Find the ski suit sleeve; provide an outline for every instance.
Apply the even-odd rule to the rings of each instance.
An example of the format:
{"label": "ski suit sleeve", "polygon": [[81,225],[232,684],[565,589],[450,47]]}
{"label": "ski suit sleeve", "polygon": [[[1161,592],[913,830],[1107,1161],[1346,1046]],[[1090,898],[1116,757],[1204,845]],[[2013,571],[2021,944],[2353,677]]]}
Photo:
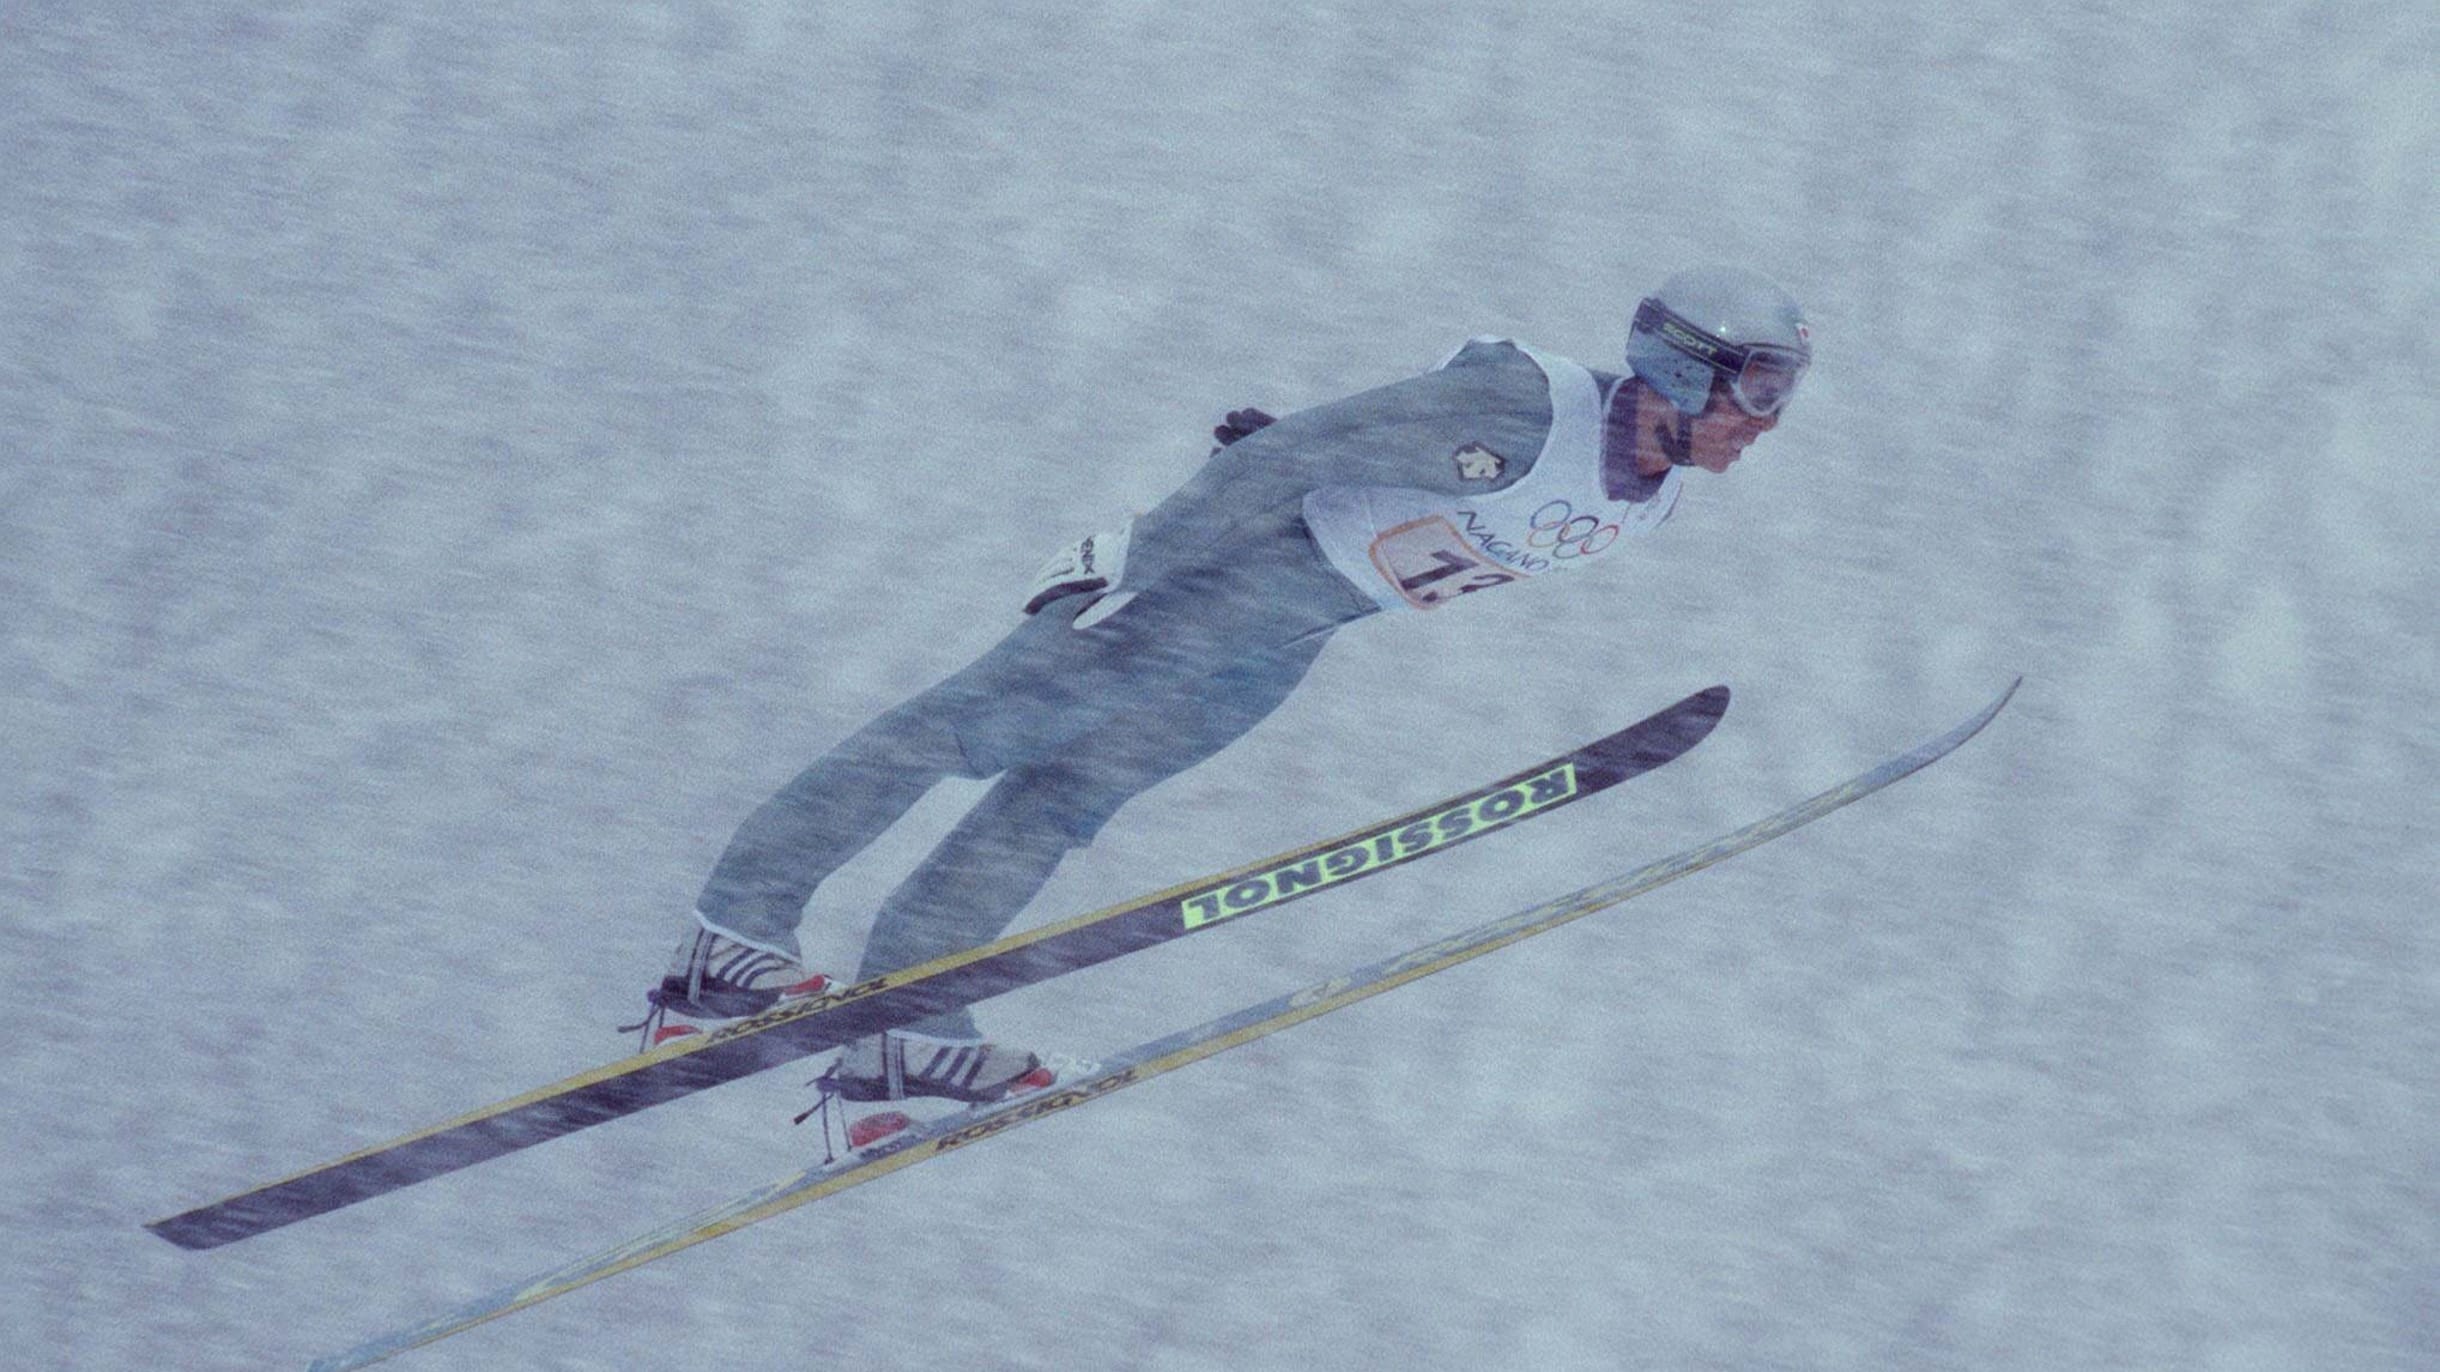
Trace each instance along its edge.
{"label": "ski suit sleeve", "polygon": [[[1552,418],[1548,384],[1539,367],[1520,350],[1505,344],[1473,343],[1439,370],[1287,415],[1220,450],[1189,481],[1134,523],[1126,582],[1146,586],[1203,550],[1227,540],[1237,528],[1327,485],[1400,487],[1450,493],[1503,489],[1524,477],[1545,443]],[[1454,454],[1469,444],[1482,444],[1508,459],[1503,476],[1489,482],[1462,480]]]}

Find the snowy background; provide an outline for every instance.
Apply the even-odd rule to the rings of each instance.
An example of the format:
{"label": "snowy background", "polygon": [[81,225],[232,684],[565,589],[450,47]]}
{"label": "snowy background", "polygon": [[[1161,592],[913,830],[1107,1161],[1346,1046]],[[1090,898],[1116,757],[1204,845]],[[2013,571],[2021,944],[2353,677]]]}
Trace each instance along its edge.
{"label": "snowy background", "polygon": [[[1620,871],[1781,807],[2029,682],[1992,730],[1934,771],[1737,862],[1488,960],[406,1357],[410,1369],[655,1367],[2401,1369],[2440,1365],[2440,934],[2434,931],[2440,405],[2440,17],[2409,2],[1375,5],[27,3],[0,6],[0,883],[11,1018],[0,1056],[0,1330],[39,1367],[248,1369],[299,1364],[796,1167],[801,1072],[768,1076],[213,1254],[175,1251],[140,1223],[611,1057],[730,827],[806,759],[1005,632],[1019,583],[1051,548],[1172,489],[1229,406],[1302,407],[1423,368],[1478,331],[1613,365],[1634,297],[1697,260],[1761,265],[1810,306],[1820,361],[1787,422],[1728,477],[1696,479],[1667,532],[1592,574],[1342,634],[1300,695],[1252,738],[1124,811],[1026,918],[1044,921],[1354,825],[1547,757],[1718,679],[1739,693],[1722,730],[1688,761],[1526,831],[990,1006],[986,1024],[1030,1046],[1105,1052]],[[820,895],[808,933],[816,964],[848,969],[872,902],[980,788],[952,783]]]}

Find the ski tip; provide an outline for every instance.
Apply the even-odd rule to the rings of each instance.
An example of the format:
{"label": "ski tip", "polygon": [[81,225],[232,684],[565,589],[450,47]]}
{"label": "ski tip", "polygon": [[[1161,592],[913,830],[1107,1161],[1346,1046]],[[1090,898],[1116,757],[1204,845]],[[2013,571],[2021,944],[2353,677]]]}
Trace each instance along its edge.
{"label": "ski tip", "polygon": [[1710,734],[1724,715],[1730,700],[1730,688],[1723,683],[1690,694],[1639,721],[1578,750],[1569,760],[1586,769],[1589,789],[1598,790],[1656,768],[1688,752]]}
{"label": "ski tip", "polygon": [[1911,770],[1953,750],[1978,734],[2006,707],[2023,683],[2024,677],[2019,673],[1996,698],[1976,713],[1937,738],[1928,741],[1907,756],[1911,763],[1907,770]]}
{"label": "ski tip", "polygon": [[1698,740],[1712,729],[1723,718],[1731,699],[1731,688],[1725,684],[1716,684],[1685,697],[1662,710],[1644,723],[1649,725],[1666,723],[1669,727],[1698,730],[1693,737]]}
{"label": "ski tip", "polygon": [[1980,722],[1986,723],[2000,712],[2012,699],[2024,683],[2025,677],[2021,673],[2016,675],[1980,716]]}
{"label": "ski tip", "polygon": [[1687,746],[1706,737],[1725,715],[1732,698],[1731,688],[1725,682],[1706,688],[1687,697],[1670,709],[1696,731]]}
{"label": "ski tip", "polygon": [[1588,768],[1589,789],[1599,789],[1647,772],[1683,755],[1709,736],[1724,715],[1730,699],[1730,687],[1718,684],[1682,698],[1645,719],[1580,750],[1574,760]]}

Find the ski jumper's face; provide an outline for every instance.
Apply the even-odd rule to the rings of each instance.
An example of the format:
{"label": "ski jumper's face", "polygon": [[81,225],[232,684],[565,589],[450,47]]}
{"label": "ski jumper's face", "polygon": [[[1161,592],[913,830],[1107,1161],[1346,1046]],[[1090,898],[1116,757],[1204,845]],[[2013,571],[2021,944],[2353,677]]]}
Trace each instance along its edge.
{"label": "ski jumper's face", "polygon": [[1724,473],[1754,440],[1777,426],[1779,413],[1758,417],[1750,415],[1734,402],[1725,384],[1714,384],[1703,412],[1694,418],[1688,430],[1688,462],[1711,473]]}
{"label": "ski jumper's face", "polygon": [[1641,390],[1636,400],[1635,470],[1648,477],[1664,473],[1671,464],[1694,466],[1713,473],[1724,473],[1756,438],[1776,427],[1779,415],[1752,417],[1736,404],[1725,385],[1714,385],[1704,411],[1690,419],[1680,414],[1660,392],[1638,379]]}

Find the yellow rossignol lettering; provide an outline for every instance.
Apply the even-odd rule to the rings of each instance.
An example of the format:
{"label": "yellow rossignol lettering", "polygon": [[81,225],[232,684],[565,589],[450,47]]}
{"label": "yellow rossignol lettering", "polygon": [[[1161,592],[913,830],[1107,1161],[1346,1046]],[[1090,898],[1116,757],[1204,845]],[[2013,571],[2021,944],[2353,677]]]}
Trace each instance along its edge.
{"label": "yellow rossignol lettering", "polygon": [[1181,899],[1184,927],[1190,930],[1254,911],[1303,893],[1402,862],[1572,798],[1579,794],[1575,764],[1565,764],[1474,800],[1416,820],[1358,836],[1328,851],[1198,891]]}

